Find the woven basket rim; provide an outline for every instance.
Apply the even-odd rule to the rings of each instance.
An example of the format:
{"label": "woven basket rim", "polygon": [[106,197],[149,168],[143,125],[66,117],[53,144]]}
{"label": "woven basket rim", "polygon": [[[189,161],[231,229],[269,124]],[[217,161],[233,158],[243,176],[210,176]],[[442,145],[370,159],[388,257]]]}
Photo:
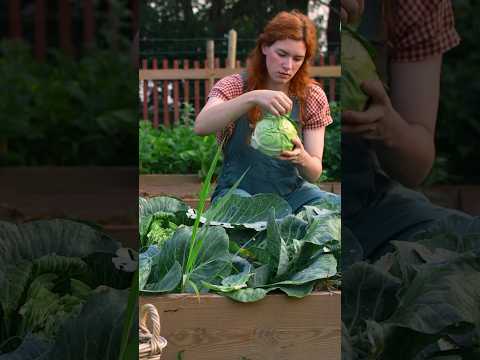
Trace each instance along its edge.
{"label": "woven basket rim", "polygon": [[[155,306],[151,304],[146,304],[142,306],[141,311],[139,329],[139,333],[150,338],[146,343],[139,343],[139,360],[160,360],[163,349],[167,346],[168,343],[166,339],[160,335],[161,328],[160,323],[160,318],[157,310]],[[148,329],[147,322],[148,317],[151,321],[152,329]]]}

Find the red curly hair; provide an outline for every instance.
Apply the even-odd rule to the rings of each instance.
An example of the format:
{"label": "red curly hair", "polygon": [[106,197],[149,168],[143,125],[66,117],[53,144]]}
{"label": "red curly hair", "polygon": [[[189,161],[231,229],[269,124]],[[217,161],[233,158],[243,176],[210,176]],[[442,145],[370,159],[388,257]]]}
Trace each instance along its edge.
{"label": "red curly hair", "polygon": [[[306,49],[305,57],[303,63],[295,75],[290,81],[289,86],[289,96],[296,96],[300,104],[300,120],[303,127],[303,110],[308,86],[315,82],[309,75],[309,62],[316,52],[317,46],[317,38],[315,25],[307,16],[296,10],[289,12],[284,11],[279,13],[272,19],[267,24],[257,40],[256,45],[249,55],[249,64],[247,68],[248,76],[247,91],[266,88],[268,74],[265,56],[262,52],[263,45],[270,46],[277,41],[281,40],[290,39],[304,42]],[[261,117],[261,111],[259,107],[255,106],[248,112],[248,116],[251,127],[254,127]]]}

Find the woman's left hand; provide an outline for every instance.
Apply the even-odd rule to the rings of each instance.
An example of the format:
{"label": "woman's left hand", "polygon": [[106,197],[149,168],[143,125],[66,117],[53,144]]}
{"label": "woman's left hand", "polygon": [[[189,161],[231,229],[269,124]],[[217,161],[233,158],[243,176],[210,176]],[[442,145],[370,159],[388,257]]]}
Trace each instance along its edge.
{"label": "woman's left hand", "polygon": [[365,111],[361,112],[351,111],[347,110],[342,113],[342,132],[356,134],[365,139],[378,141],[388,146],[392,141],[392,125],[396,117],[396,113],[381,81],[377,80],[370,80],[362,83],[362,89],[371,99],[371,104]]}
{"label": "woman's left hand", "polygon": [[296,138],[292,139],[292,143],[294,144],[294,148],[290,151],[283,151],[280,155],[279,159],[289,161],[295,164],[302,165],[304,165],[309,155],[308,154],[304,148],[304,146],[299,137],[294,137]]}

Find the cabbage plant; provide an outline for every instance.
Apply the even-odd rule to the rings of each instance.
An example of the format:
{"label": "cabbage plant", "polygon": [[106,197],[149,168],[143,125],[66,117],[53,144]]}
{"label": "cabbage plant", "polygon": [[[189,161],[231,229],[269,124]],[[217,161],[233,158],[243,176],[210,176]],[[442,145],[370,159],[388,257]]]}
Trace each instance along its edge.
{"label": "cabbage plant", "polygon": [[287,115],[277,116],[270,114],[265,115],[261,121],[257,123],[251,141],[252,147],[271,157],[277,157],[284,151],[288,151],[292,150],[294,146],[292,142],[292,139],[298,136],[296,129],[292,122],[289,119],[290,112]]}
{"label": "cabbage plant", "polygon": [[363,38],[354,31],[348,27],[343,27],[341,33],[341,41],[342,45],[341,50],[342,75],[341,90],[341,102],[344,109],[356,111],[363,111],[368,101],[368,96],[362,90],[360,86],[363,81],[368,80],[374,80],[379,79],[374,61],[374,52],[370,44]]}

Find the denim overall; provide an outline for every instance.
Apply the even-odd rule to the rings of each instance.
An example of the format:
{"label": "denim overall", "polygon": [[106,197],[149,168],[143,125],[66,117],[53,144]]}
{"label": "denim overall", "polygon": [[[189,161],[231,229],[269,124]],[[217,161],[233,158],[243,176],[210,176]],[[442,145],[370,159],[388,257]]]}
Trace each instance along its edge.
{"label": "denim overall", "polygon": [[[422,193],[406,188],[388,176],[381,168],[376,154],[370,143],[354,135],[342,134],[342,222],[355,236],[362,246],[364,257],[374,259],[391,250],[390,240],[410,240],[415,233],[426,228],[435,222],[449,215],[455,214],[470,219],[470,216],[455,210],[440,207],[432,204]],[[383,41],[378,37],[381,32],[381,1],[377,0],[365,2],[364,20],[358,29],[359,33],[375,45],[377,53],[377,70],[385,82],[388,78],[388,55]]]}
{"label": "denim overall", "polygon": [[[264,154],[250,146],[250,139],[252,134],[247,115],[243,115],[237,121],[231,138],[224,145],[224,163],[214,192],[212,196],[212,202],[216,201],[229,190],[248,168],[250,168],[234,193],[244,196],[249,196],[261,193],[275,193],[284,198],[291,206],[293,212],[298,212],[302,206],[325,197],[336,195],[320,190],[318,186],[304,180],[300,175],[296,166],[288,161],[277,159]],[[299,113],[299,102],[293,98],[293,105],[291,117],[298,125]],[[246,75],[242,74],[245,89],[246,81]],[[301,133],[298,137],[303,138]]]}

